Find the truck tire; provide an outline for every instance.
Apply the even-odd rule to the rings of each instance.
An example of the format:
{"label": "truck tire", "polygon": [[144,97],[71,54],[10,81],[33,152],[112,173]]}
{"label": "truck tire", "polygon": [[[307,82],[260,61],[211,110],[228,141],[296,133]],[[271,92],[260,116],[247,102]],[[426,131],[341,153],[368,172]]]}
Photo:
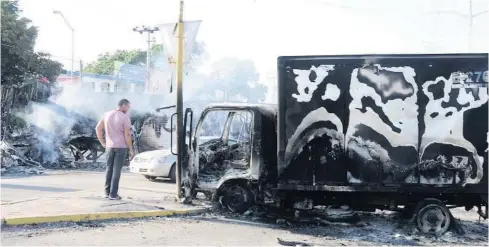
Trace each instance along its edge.
{"label": "truck tire", "polygon": [[435,199],[425,199],[419,203],[415,211],[415,220],[417,228],[424,234],[440,236],[444,234],[450,227],[452,219],[451,213],[444,203],[439,200]]}
{"label": "truck tire", "polygon": [[251,207],[253,203],[252,194],[248,188],[238,183],[229,185],[224,191],[222,202],[225,207],[230,211],[234,213],[243,213],[247,211]]}
{"label": "truck tire", "polygon": [[176,183],[176,164],[173,164],[170,170],[169,175],[170,180],[172,183]]}
{"label": "truck tire", "polygon": [[157,178],[153,176],[144,175],[145,178],[149,180],[153,180]]}

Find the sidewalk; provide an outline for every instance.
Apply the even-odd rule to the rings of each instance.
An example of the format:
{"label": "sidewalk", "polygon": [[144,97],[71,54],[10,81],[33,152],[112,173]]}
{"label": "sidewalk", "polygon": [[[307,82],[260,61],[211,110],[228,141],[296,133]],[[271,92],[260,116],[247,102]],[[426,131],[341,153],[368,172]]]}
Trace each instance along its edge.
{"label": "sidewalk", "polygon": [[169,193],[127,188],[121,188],[121,192],[122,200],[107,200],[99,190],[95,191],[91,190],[61,193],[57,196],[38,198],[33,198],[28,200],[16,201],[1,204],[1,211],[2,223],[8,225],[16,225],[68,221],[79,221],[124,218],[133,218],[155,216],[165,216],[177,214],[185,214],[201,212],[207,208],[200,206],[184,205],[177,202],[174,194]]}

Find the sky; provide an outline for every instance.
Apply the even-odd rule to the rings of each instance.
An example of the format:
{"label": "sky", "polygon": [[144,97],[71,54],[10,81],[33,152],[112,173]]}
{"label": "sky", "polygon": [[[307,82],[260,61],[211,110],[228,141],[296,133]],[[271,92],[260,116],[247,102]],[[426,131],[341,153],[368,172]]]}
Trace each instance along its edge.
{"label": "sky", "polygon": [[[473,18],[472,36],[469,40],[469,12],[470,0],[332,0],[185,0],[184,20],[203,20],[196,39],[205,43],[208,60],[204,67],[214,61],[227,56],[231,56],[253,60],[261,75],[261,80],[266,80],[275,74],[277,56],[290,55],[360,54],[381,53],[424,53],[489,52],[489,12]],[[25,17],[29,18],[40,28],[35,50],[47,52],[70,69],[71,45],[71,33],[61,17],[53,14],[53,10],[61,11],[75,30],[75,60],[83,60],[84,64],[94,61],[99,54],[120,49],[146,49],[145,36],[132,31],[133,27],[140,25],[155,25],[177,21],[179,0],[19,0]],[[472,14],[489,10],[489,0],[472,0]],[[161,37],[157,37],[157,42],[161,41]]]}

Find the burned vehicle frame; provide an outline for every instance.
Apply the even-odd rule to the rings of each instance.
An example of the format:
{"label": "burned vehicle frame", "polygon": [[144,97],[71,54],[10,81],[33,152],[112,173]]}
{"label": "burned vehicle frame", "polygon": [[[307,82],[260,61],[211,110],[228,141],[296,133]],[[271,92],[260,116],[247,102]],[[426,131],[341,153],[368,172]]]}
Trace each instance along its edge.
{"label": "burned vehicle frame", "polygon": [[[226,200],[229,209],[234,212],[241,212],[246,209],[256,201],[256,197],[260,195],[260,184],[267,184],[263,178],[267,178],[270,168],[274,168],[275,146],[275,139],[270,140],[270,133],[275,133],[275,115],[276,109],[270,105],[230,103],[212,104],[204,109],[193,133],[193,137],[190,141],[191,145],[187,145],[186,159],[182,166],[182,181],[184,189],[194,195],[198,192],[202,192],[208,196],[217,199]],[[214,139],[210,139],[201,144],[199,138],[203,131],[204,122],[214,113],[223,113],[225,117],[221,133]],[[238,140],[230,141],[232,123],[236,118],[241,122]],[[187,123],[189,114],[186,114],[184,123]],[[242,114],[247,115],[245,118]]]}
{"label": "burned vehicle frame", "polygon": [[[193,140],[190,135],[182,166],[182,183],[186,196],[193,196],[200,191],[210,193],[231,211],[242,212],[254,203],[269,203],[283,208],[311,209],[316,205],[348,205],[352,209],[368,211],[382,209],[405,212],[412,216],[421,232],[440,234],[448,230],[453,219],[448,208],[454,207],[477,208],[480,216],[487,219],[488,203],[487,135],[488,129],[487,54],[412,54],[404,55],[300,56],[278,58],[278,107],[256,104],[212,104],[202,112]],[[253,115],[249,170],[241,173],[220,173],[211,183],[201,180],[200,154],[207,150],[198,141],[199,129],[208,113],[214,111],[250,111]],[[185,114],[185,126],[189,118],[193,114]],[[219,164],[225,164],[226,160],[221,158]]]}

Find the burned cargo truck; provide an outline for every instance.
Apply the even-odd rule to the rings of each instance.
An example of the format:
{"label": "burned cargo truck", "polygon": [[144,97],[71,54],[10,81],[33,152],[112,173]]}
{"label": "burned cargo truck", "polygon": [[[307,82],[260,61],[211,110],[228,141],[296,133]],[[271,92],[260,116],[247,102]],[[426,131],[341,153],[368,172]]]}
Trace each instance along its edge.
{"label": "burned cargo truck", "polygon": [[[195,130],[195,139],[187,136],[192,143],[183,166],[184,190],[191,195],[198,191],[213,192],[233,211],[244,211],[253,203],[272,202],[289,207],[338,204],[345,204],[360,210],[381,209],[396,210],[401,206],[423,217],[423,212],[433,212],[444,220],[449,220],[448,206],[477,207],[480,215],[487,218],[488,184],[487,156],[488,114],[488,54],[444,54],[440,55],[374,55],[278,57],[278,105],[221,104],[209,106],[204,110]],[[198,141],[206,135],[207,142]],[[443,228],[450,224],[445,222]]]}

